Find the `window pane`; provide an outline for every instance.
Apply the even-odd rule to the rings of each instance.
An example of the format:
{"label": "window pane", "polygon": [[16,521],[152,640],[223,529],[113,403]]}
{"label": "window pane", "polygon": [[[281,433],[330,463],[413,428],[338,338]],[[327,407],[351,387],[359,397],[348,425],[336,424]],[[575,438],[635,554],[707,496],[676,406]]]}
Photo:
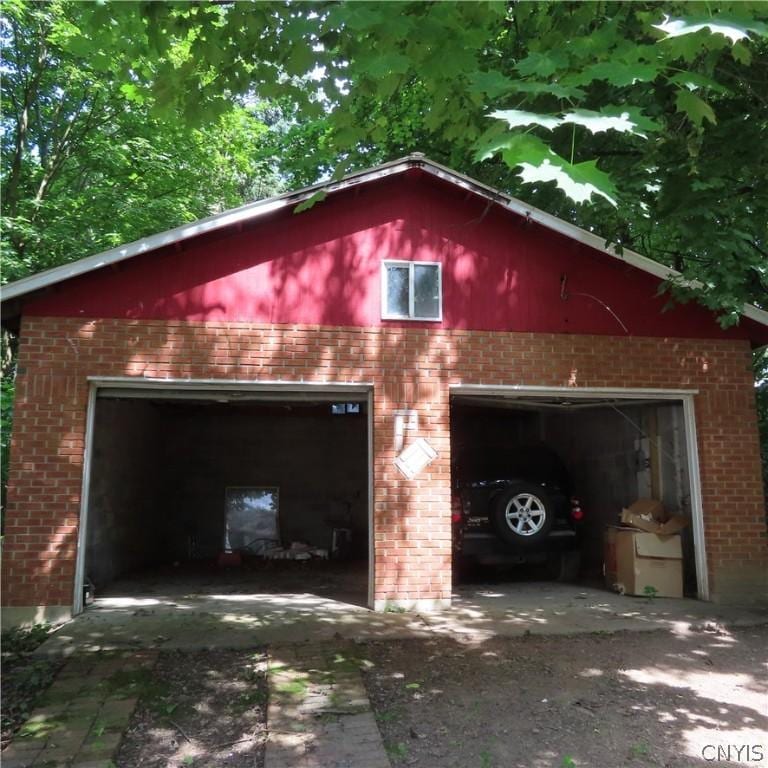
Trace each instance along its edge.
{"label": "window pane", "polygon": [[414,304],[415,316],[421,318],[436,318],[440,317],[439,304],[439,274],[437,265],[424,265],[414,264],[414,271]]}
{"label": "window pane", "polygon": [[387,301],[386,314],[399,316],[408,317],[409,313],[409,292],[408,288],[409,278],[409,270],[407,266],[386,266],[387,278]]}

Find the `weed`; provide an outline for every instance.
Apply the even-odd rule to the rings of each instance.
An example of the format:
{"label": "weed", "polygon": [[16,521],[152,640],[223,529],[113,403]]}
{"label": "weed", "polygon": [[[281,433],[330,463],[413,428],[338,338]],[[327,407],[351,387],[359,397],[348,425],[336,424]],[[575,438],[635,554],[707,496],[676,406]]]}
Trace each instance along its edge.
{"label": "weed", "polygon": [[570,755],[564,756],[561,764],[561,768],[576,768],[576,764],[574,760]]}
{"label": "weed", "polygon": [[55,718],[51,718],[33,722],[29,722],[24,725],[19,732],[19,737],[24,738],[41,739],[47,736],[51,733],[62,728],[64,723],[59,719]]}
{"label": "weed", "polygon": [[638,743],[630,746],[629,751],[629,757],[633,759],[637,758],[640,759],[648,758],[650,750],[648,745],[644,743]]}
{"label": "weed", "polygon": [[385,605],[384,612],[389,613],[400,613],[398,614],[406,613],[406,608],[402,606],[395,604],[389,603]]}
{"label": "weed", "polygon": [[480,754],[480,768],[492,768],[493,763],[491,754],[489,750],[483,750]]}
{"label": "weed", "polygon": [[385,748],[387,753],[392,760],[403,761],[407,757],[408,751],[408,747],[404,742],[400,742],[393,745],[389,745]]}
{"label": "weed", "polygon": [[410,690],[416,690],[420,689],[422,684],[419,682],[413,682],[405,685],[405,689]]}
{"label": "weed", "polygon": [[376,720],[382,723],[391,722],[398,720],[402,715],[402,711],[399,709],[392,709],[390,710],[384,710],[377,712],[375,716]]}
{"label": "weed", "polygon": [[13,655],[26,654],[35,650],[47,637],[51,630],[51,625],[42,623],[23,628],[14,628],[2,633],[2,646],[4,656]]}
{"label": "weed", "polygon": [[259,689],[253,689],[241,693],[230,705],[230,709],[241,714],[255,706],[262,706],[266,704],[267,698],[266,691]]}
{"label": "weed", "polygon": [[37,624],[28,628],[16,628],[3,633],[1,638],[2,652],[2,710],[0,716],[3,743],[20,726],[26,721],[34,707],[40,699],[42,693],[47,689],[63,663],[62,659],[35,658],[30,655],[47,637],[50,632],[50,624]]}
{"label": "weed", "polygon": [[281,682],[276,685],[275,688],[278,692],[298,696],[303,696],[306,694],[308,686],[306,681],[301,679],[296,679],[289,681]]}
{"label": "weed", "polygon": [[643,594],[651,600],[658,596],[658,589],[651,585],[646,585],[643,590]]}

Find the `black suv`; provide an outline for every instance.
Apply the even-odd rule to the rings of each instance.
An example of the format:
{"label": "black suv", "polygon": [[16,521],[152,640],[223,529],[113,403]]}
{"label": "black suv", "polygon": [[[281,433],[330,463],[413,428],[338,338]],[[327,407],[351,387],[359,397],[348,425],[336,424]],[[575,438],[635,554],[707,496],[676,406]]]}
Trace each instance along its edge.
{"label": "black suv", "polygon": [[579,571],[580,530],[584,514],[578,501],[572,494],[572,485],[564,464],[554,451],[544,444],[535,444],[504,451],[500,459],[504,466],[488,467],[471,466],[467,463],[454,467],[452,511],[454,554],[458,565],[508,565],[522,563],[546,563],[549,577],[565,580],[575,579]]}

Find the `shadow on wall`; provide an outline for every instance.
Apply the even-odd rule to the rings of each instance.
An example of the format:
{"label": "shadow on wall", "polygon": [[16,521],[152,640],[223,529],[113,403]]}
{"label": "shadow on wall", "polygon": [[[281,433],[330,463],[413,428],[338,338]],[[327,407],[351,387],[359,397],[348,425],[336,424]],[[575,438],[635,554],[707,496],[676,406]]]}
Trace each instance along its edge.
{"label": "shadow on wall", "polygon": [[[448,385],[466,379],[487,383],[525,383],[561,386],[603,386],[610,375],[601,362],[620,352],[622,338],[608,337],[601,358],[584,362],[585,347],[576,336],[571,347],[534,350],[529,334],[519,334],[520,349],[500,344],[492,334],[454,335],[448,338],[439,324],[380,322],[379,261],[386,257],[414,258],[451,252],[444,265],[446,291],[455,293],[450,303],[446,294],[446,326],[466,328],[475,290],[489,282],[499,301],[486,303],[490,319],[530,310],[530,290],[523,303],[522,278],[511,261],[501,280],[487,258],[474,258],[497,215],[474,203],[463,208],[463,218],[448,229],[434,227],[428,208],[408,224],[402,216],[408,197],[392,203],[382,186],[382,199],[373,201],[362,220],[330,200],[306,214],[278,223],[283,236],[266,245],[282,256],[252,255],[253,229],[219,240],[215,250],[208,239],[180,254],[154,254],[134,266],[125,265],[116,278],[135,281],[134,311],[152,313],[158,306],[156,293],[162,271],[173,271],[178,291],[162,299],[162,316],[206,319],[198,326],[183,320],[84,320],[76,337],[70,337],[66,320],[49,337],[61,352],[57,364],[83,381],[87,375],[301,381],[374,382],[374,444],[377,583],[386,584],[387,595],[397,594],[398,586],[414,582],[413,592],[427,591],[423,581],[417,587],[416,557],[433,556],[426,578],[439,582],[444,593],[449,589],[450,538],[449,497],[450,454],[448,414]],[[396,453],[393,411],[405,408],[420,410],[419,435],[428,438],[440,455],[417,484],[403,480],[392,465]],[[247,317],[260,316],[278,320],[283,312],[301,313],[310,310],[314,327],[248,322]],[[683,367],[699,370],[700,359],[674,345],[662,352]],[[71,555],[66,568],[73,564],[77,526],[62,527],[61,546]],[[215,321],[232,308],[245,312],[240,326]],[[388,331],[339,330],[339,326],[368,324],[371,317]],[[267,299],[248,269],[255,263],[267,277]],[[302,229],[310,216],[322,214],[325,230]],[[241,245],[231,260],[217,257],[235,241]],[[243,279],[217,287],[216,282],[234,270]],[[56,452],[62,458],[71,447],[69,429]],[[559,284],[541,286],[559,301]],[[69,504],[76,510],[80,491],[71,493]],[[85,387],[73,395],[84,408]],[[497,232],[509,240],[509,221]],[[85,414],[64,417],[80,424]],[[418,546],[428,540],[432,547],[418,553]],[[303,269],[307,263],[314,265],[305,276]],[[34,376],[34,361],[30,361],[29,376]]]}

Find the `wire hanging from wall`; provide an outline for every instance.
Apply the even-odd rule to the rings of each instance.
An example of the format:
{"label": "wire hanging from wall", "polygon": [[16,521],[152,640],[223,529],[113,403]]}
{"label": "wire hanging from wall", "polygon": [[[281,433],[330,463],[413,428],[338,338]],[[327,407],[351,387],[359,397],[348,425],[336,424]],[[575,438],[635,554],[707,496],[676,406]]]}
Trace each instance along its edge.
{"label": "wire hanging from wall", "polygon": [[612,309],[603,301],[594,295],[582,292],[568,292],[567,287],[568,274],[563,274],[561,277],[561,287],[560,298],[566,302],[571,296],[576,296],[585,297],[591,299],[600,305],[609,312],[622,328],[627,335],[631,335],[626,325]]}

